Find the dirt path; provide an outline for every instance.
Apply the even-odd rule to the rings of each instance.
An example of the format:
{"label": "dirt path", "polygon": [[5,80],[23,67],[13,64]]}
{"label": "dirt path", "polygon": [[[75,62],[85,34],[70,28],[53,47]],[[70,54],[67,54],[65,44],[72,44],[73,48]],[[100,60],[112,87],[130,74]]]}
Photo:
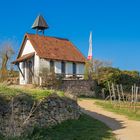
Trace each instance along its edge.
{"label": "dirt path", "polygon": [[93,117],[94,118],[99,120],[103,122],[109,127],[112,129],[114,134],[116,134],[117,140],[140,140],[140,121],[136,121],[130,120],[126,117],[122,115],[118,115],[114,113],[107,111],[100,107],[96,105],[94,100],[86,99],[81,99],[83,100],[79,100],[78,103],[82,109],[83,112]]}

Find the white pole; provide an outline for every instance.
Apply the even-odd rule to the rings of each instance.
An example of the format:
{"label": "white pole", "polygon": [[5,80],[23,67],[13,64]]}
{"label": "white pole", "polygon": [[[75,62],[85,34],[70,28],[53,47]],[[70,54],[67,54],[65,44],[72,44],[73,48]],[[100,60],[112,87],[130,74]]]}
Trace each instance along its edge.
{"label": "white pole", "polygon": [[90,32],[89,43],[89,47],[88,56],[88,60],[92,60],[92,32]]}

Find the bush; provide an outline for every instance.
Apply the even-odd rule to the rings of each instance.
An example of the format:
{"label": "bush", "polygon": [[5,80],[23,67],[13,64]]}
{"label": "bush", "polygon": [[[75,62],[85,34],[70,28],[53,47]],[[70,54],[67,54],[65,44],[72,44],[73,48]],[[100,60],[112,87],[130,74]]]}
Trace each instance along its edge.
{"label": "bush", "polygon": [[54,89],[58,89],[60,86],[62,82],[62,76],[61,75],[57,75],[53,72],[55,71],[50,71],[46,68],[44,68],[44,70],[43,68],[40,74],[40,75],[42,79],[42,85],[40,86],[45,87],[52,89],[53,88]]}
{"label": "bush", "polygon": [[97,80],[100,87],[105,89],[106,92],[108,92],[108,82],[111,83],[118,84],[122,84],[125,91],[129,91],[131,90],[131,86],[135,84],[139,85],[138,84],[140,83],[140,79],[139,72],[135,71],[122,71],[117,68],[107,67],[103,67],[99,69],[99,72],[97,77],[94,77],[95,80]]}

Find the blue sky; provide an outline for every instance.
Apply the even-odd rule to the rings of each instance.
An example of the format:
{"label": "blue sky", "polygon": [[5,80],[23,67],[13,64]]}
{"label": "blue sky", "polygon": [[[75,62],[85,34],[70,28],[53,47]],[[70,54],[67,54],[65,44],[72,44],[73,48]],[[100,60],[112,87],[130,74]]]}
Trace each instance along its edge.
{"label": "blue sky", "polygon": [[132,70],[140,70],[140,0],[1,0],[0,9],[0,41],[8,39],[14,39],[18,43],[15,47],[16,53],[19,48],[25,32],[36,33],[31,28],[32,25],[37,15],[42,14],[45,18],[50,27],[50,29],[46,31],[46,35],[53,36],[62,37],[70,39],[82,52],[87,57],[88,50],[89,32],[92,31],[93,33],[93,56],[97,59],[108,60],[113,62],[113,66],[117,67],[121,69]]}

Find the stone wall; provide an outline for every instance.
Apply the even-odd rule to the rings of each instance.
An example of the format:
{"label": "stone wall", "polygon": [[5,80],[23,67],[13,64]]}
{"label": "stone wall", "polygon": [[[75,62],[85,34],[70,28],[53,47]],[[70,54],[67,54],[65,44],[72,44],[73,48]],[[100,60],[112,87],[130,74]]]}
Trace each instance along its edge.
{"label": "stone wall", "polygon": [[19,136],[28,132],[32,133],[33,129],[35,126],[40,128],[43,127],[48,127],[59,124],[60,123],[66,120],[73,119],[78,119],[80,115],[80,109],[76,101],[73,100],[66,97],[59,97],[58,95],[54,94],[47,97],[41,101],[36,101],[31,97],[28,95],[24,94],[20,94],[12,99],[11,101],[7,101],[4,97],[0,97],[0,133],[6,136]]}
{"label": "stone wall", "polygon": [[62,90],[67,91],[67,90],[71,92],[73,95],[80,96],[95,97],[96,95],[96,86],[97,88],[96,84],[97,85],[95,81],[83,80],[63,80],[62,85]]}

